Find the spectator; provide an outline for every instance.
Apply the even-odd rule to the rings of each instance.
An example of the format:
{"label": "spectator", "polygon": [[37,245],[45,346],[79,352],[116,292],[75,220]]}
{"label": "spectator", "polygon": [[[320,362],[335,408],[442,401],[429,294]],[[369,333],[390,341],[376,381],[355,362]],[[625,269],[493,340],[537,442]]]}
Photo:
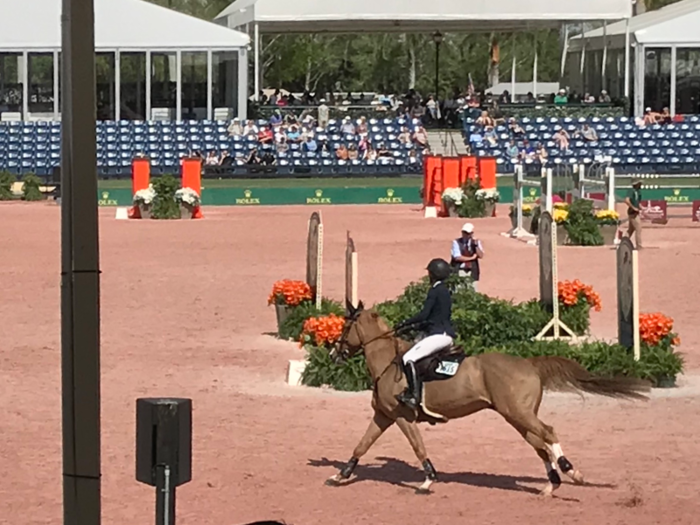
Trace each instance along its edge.
{"label": "spectator", "polygon": [[393,157],[392,156],[391,152],[387,149],[384,143],[380,143],[377,153],[377,156],[383,158]]}
{"label": "spectator", "polygon": [[484,135],[484,139],[491,145],[496,145],[498,141],[498,138],[494,128],[492,126],[488,126],[485,128]]}
{"label": "spectator", "polygon": [[328,127],[330,111],[325,99],[321,99],[320,104],[318,108],[318,122],[319,126],[325,129]]}
{"label": "spectator", "polygon": [[348,135],[354,135],[355,133],[355,126],[349,116],[346,116],[343,121],[343,123],[341,127],[341,132]]}
{"label": "spectator", "polygon": [[234,118],[231,122],[227,129],[230,136],[243,136],[243,129],[238,118]]}
{"label": "spectator", "polygon": [[233,164],[233,160],[231,156],[229,154],[228,150],[223,150],[221,156],[219,160],[219,165],[223,167],[228,167],[232,165]]}
{"label": "spectator", "polygon": [[438,122],[438,106],[433,96],[431,95],[426,102],[426,108],[431,117],[433,122]]}
{"label": "spectator", "polygon": [[348,148],[348,159],[351,160],[358,160],[359,154],[356,146],[353,142]]}
{"label": "spectator", "polygon": [[259,130],[253,121],[254,120],[247,120],[246,124],[243,129],[243,135],[247,136],[250,135],[257,135]]}
{"label": "spectator", "polygon": [[673,120],[672,118],[668,107],[664,107],[660,115],[658,115],[657,119],[657,123],[664,124],[671,124]]}
{"label": "spectator", "polygon": [[511,97],[510,93],[506,90],[505,90],[498,99],[498,103],[503,104],[510,104],[511,102]]}
{"label": "spectator", "polygon": [[536,152],[527,139],[523,140],[523,148],[521,152],[521,159],[524,161],[531,161],[535,160],[536,156]]}
{"label": "spectator", "polygon": [[537,102],[537,100],[533,93],[532,92],[528,92],[525,98],[524,102],[529,104],[533,104]]}
{"label": "spectator", "polygon": [[366,118],[364,116],[359,119],[359,121],[356,130],[356,134],[360,136],[361,137],[367,137],[369,133],[368,127],[366,122]]}
{"label": "spectator", "polygon": [[341,144],[336,150],[336,158],[339,160],[347,161],[349,157],[349,155],[348,148],[344,145],[346,144]]}
{"label": "spectator", "polygon": [[295,143],[299,143],[301,139],[301,134],[297,125],[292,125],[289,130],[287,134],[287,138],[288,142]]}
{"label": "spectator", "polygon": [[565,129],[561,128],[556,132],[552,138],[555,143],[561,151],[568,151],[569,145],[570,137],[568,133]]}
{"label": "spectator", "polygon": [[644,125],[653,125],[657,123],[659,115],[658,113],[652,111],[650,107],[647,107],[645,111],[643,122]]}
{"label": "spectator", "polygon": [[508,122],[508,126],[510,131],[512,135],[517,137],[518,136],[524,135],[524,131],[515,118],[511,117]]}
{"label": "spectator", "polygon": [[283,135],[275,142],[277,143],[276,148],[278,153],[285,153],[289,150],[289,146],[287,142],[286,137],[287,136]]}
{"label": "spectator", "polygon": [[280,99],[281,98],[279,89],[275,89],[274,94],[270,97],[269,102],[270,105],[276,105]]}
{"label": "spectator", "polygon": [[469,144],[473,151],[481,145],[483,141],[483,137],[479,129],[475,127],[472,131],[470,135],[468,140]]}
{"label": "spectator", "polygon": [[596,131],[587,124],[584,124],[581,129],[576,132],[574,136],[579,136],[585,140],[589,142],[598,142],[598,137]]}
{"label": "spectator", "polygon": [[262,144],[272,144],[274,138],[274,134],[272,130],[267,126],[262,126],[258,134],[258,141]]}
{"label": "spectator", "polygon": [[589,104],[594,104],[596,101],[594,96],[593,96],[589,93],[585,93],[585,94],[582,100],[582,103]]}
{"label": "spectator", "polygon": [[318,145],[316,141],[315,140],[313,135],[309,135],[306,139],[306,141],[304,144],[305,149],[307,152],[314,153],[318,150]]}
{"label": "spectator", "polygon": [[401,132],[398,137],[399,142],[402,144],[409,144],[411,141],[411,135],[407,127],[405,127],[405,126],[401,128]]}
{"label": "spectator", "polygon": [[364,154],[364,152],[366,152],[370,145],[368,138],[365,136],[360,139],[360,140],[358,144],[358,149],[360,153],[360,154]]}
{"label": "spectator", "polygon": [[269,121],[270,125],[274,128],[275,128],[281,125],[283,121],[283,118],[280,110],[279,109],[275,109]]}
{"label": "spectator", "polygon": [[539,143],[537,144],[536,153],[536,158],[539,163],[543,165],[547,164],[548,154],[543,144]]}
{"label": "spectator", "polygon": [[514,139],[511,139],[507,148],[507,153],[511,163],[515,164],[519,161],[520,153],[519,149]]}
{"label": "spectator", "polygon": [[219,159],[216,154],[212,149],[207,155],[206,159],[205,160],[205,165],[208,166],[215,166],[219,165]]}
{"label": "spectator", "polygon": [[367,143],[367,146],[364,152],[363,156],[363,160],[373,161],[377,160],[377,156],[378,156],[376,151],[371,144],[372,143]]}
{"label": "spectator", "polygon": [[490,126],[494,126],[495,124],[494,120],[490,117],[487,111],[482,111],[481,116],[476,120],[476,124],[485,127]]}
{"label": "spectator", "polygon": [[554,104],[559,105],[564,105],[568,103],[568,98],[566,94],[566,90],[564,89],[560,89],[557,94],[554,98]]}
{"label": "spectator", "polygon": [[416,145],[422,148],[428,147],[428,140],[427,133],[425,129],[422,125],[418,125],[415,129],[413,136],[413,140]]}
{"label": "spectator", "polygon": [[611,98],[607,92],[606,90],[602,90],[599,98],[599,102],[605,104],[610,104],[611,102]]}
{"label": "spectator", "polygon": [[411,149],[409,152],[408,157],[408,163],[411,165],[415,165],[418,163],[418,159],[417,154],[415,149]]}

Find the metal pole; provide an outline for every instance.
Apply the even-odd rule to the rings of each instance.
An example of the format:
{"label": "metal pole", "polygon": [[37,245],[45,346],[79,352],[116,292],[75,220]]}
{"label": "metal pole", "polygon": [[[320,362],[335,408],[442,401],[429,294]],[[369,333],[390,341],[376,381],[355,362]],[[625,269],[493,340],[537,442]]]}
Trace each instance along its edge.
{"label": "metal pole", "polygon": [[259,24],[256,22],[254,25],[254,73],[255,76],[254,81],[254,87],[255,91],[254,96],[254,100],[259,102],[260,81],[260,45],[259,28]]}
{"label": "metal pole", "polygon": [[171,471],[169,465],[156,465],[156,525],[175,525],[176,498],[175,487],[172,482]]}
{"label": "metal pole", "polygon": [[625,40],[625,56],[624,89],[624,96],[629,98],[630,94],[630,18],[626,19]]}
{"label": "metal pole", "polygon": [[439,76],[440,54],[440,48],[441,44],[440,42],[436,42],[435,78],[435,99],[436,104],[439,104]]}
{"label": "metal pole", "polygon": [[94,10],[93,0],[62,0],[62,156],[61,167],[62,185],[61,254],[62,258],[61,293],[62,416],[64,524],[69,525],[99,525],[101,521],[101,479],[100,392],[100,296],[96,153]]}
{"label": "metal pole", "polygon": [[677,82],[677,46],[671,46],[671,71],[670,94],[670,101],[669,110],[671,115],[675,116],[677,109],[676,104]]}

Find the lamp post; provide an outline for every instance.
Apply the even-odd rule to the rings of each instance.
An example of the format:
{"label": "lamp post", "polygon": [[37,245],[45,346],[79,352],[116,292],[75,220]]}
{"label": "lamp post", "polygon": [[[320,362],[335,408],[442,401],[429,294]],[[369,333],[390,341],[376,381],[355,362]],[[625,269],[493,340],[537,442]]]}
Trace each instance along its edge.
{"label": "lamp post", "polygon": [[440,31],[436,31],[432,36],[433,40],[435,44],[436,55],[435,62],[435,92],[436,104],[439,99],[439,67],[440,63],[439,59],[440,55],[440,47],[443,41],[443,35]]}

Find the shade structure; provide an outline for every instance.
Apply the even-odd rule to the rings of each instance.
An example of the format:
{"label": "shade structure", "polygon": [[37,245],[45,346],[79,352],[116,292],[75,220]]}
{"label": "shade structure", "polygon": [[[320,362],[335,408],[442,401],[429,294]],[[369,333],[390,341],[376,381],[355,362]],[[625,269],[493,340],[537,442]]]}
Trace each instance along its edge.
{"label": "shade structure", "polygon": [[437,0],[430,2],[415,0],[354,0],[350,2],[330,2],[322,0],[236,0],[216,17],[216,21],[234,29],[249,24],[258,24],[261,33],[384,32],[472,31],[515,30],[536,27],[556,27],[563,21],[618,20],[630,17],[632,13],[630,0],[561,0],[554,2],[547,0],[469,0]]}

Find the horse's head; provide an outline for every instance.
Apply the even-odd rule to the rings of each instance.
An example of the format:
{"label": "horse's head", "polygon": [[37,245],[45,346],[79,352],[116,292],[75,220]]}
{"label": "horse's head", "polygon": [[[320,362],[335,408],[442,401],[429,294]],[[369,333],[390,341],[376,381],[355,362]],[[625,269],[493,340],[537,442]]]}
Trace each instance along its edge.
{"label": "horse's head", "polygon": [[360,323],[360,319],[365,312],[364,305],[361,300],[356,309],[350,301],[346,301],[346,311],[348,312],[345,318],[344,328],[337,346],[330,351],[330,357],[337,362],[341,362],[351,358],[363,349],[363,341],[358,324]]}

